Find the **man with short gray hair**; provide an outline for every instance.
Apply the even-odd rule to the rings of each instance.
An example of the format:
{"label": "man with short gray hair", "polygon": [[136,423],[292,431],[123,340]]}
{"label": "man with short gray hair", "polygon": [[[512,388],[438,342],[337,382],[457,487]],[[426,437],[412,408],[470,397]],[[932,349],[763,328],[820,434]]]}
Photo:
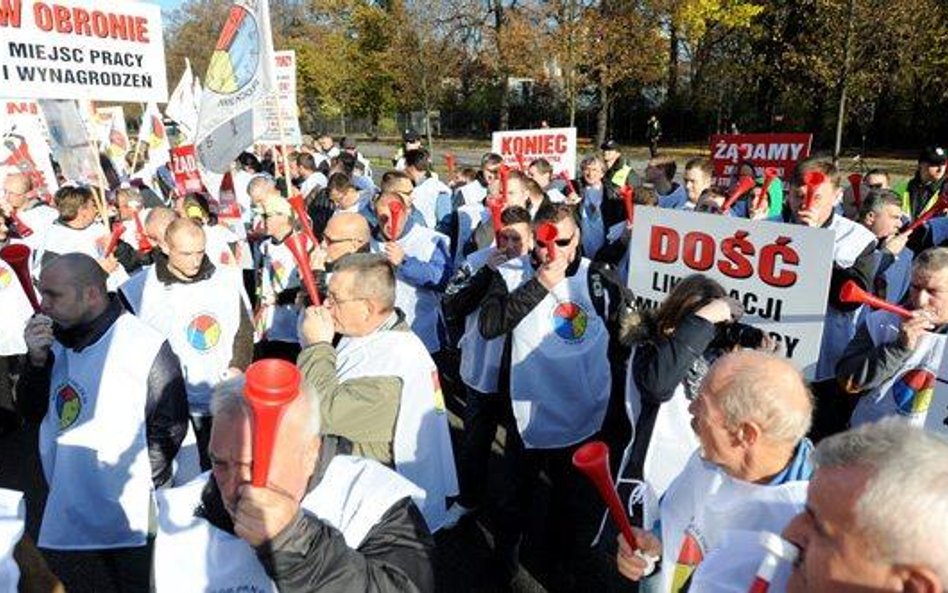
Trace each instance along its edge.
{"label": "man with short gray hair", "polygon": [[788,593],[852,593],[870,591],[900,591],[940,593],[948,587],[948,441],[891,418],[831,437],[820,443],[813,456],[817,468],[809,487],[806,510],[793,519],[783,532],[783,536],[801,549],[788,582]]}
{"label": "man with short gray hair", "polygon": [[[307,383],[315,388],[320,395],[325,433],[343,436],[354,442],[355,452],[391,465],[400,473],[425,491],[425,498],[417,501],[432,533],[442,527],[446,520],[446,498],[457,493],[458,487],[447,418],[436,367],[420,339],[410,331],[403,312],[395,306],[395,277],[392,267],[383,256],[372,254],[349,254],[336,262],[323,306],[306,308],[299,330],[303,349],[297,361]],[[343,335],[335,349],[332,342],[336,333]]]}

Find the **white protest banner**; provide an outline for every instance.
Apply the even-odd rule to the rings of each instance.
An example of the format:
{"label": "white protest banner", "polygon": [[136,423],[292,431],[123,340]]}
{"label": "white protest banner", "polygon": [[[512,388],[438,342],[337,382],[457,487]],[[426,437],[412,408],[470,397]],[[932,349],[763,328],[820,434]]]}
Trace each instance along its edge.
{"label": "white protest banner", "polygon": [[254,109],[254,135],[256,143],[293,146],[302,144],[302,135],[299,122],[296,98],[296,62],[295,51],[276,51],[274,58],[277,89],[261,104]]}
{"label": "white protest banner", "polygon": [[162,117],[155,103],[149,102],[142,116],[142,122],[139,130],[138,141],[144,143],[148,149],[148,159],[156,168],[168,162],[170,158],[170,144]]}
{"label": "white protest banner", "polygon": [[252,108],[275,89],[273,51],[268,0],[236,0],[222,29],[206,73],[196,136],[198,157],[205,169],[221,173],[228,169],[233,159],[253,142]]}
{"label": "white protest banner", "polygon": [[60,166],[64,177],[68,180],[95,185],[101,185],[101,169],[97,157],[98,153],[90,142],[90,137],[80,115],[76,101],[66,100],[40,100],[39,104],[47,123],[51,140],[50,145],[53,155]]}
{"label": "white protest banner", "polygon": [[125,160],[130,145],[123,106],[111,106],[109,107],[97,107],[95,111],[94,128],[93,132],[95,140],[99,143],[100,150],[106,153],[118,171],[125,171],[127,167]]}
{"label": "white protest banner", "polygon": [[577,144],[575,128],[545,128],[532,130],[500,131],[493,133],[491,151],[504,157],[504,161],[509,167],[520,168],[519,160],[523,161],[524,166],[528,166],[531,161],[542,157],[552,165],[554,176],[566,172],[572,179],[576,173],[576,164]]}
{"label": "white protest banner", "polygon": [[0,117],[0,166],[4,171],[0,178],[11,172],[25,173],[31,176],[34,187],[42,200],[50,201],[58,186],[50,157],[50,148],[47,140],[48,132],[45,121],[35,101],[1,101],[2,117]]}
{"label": "white protest banner", "polygon": [[717,281],[745,307],[745,314],[741,321],[761,329],[779,344],[783,353],[808,377],[812,377],[819,355],[833,259],[834,234],[831,230],[733,217],[647,207],[636,208],[629,255],[629,286],[641,308],[656,308],[680,280],[694,273],[703,274]]}
{"label": "white protest banner", "polygon": [[153,101],[164,102],[168,98],[161,14],[159,5],[142,2],[105,3],[98,0],[58,0],[54,3],[31,0],[0,0],[0,96],[9,97],[72,99],[95,99],[132,102]]}

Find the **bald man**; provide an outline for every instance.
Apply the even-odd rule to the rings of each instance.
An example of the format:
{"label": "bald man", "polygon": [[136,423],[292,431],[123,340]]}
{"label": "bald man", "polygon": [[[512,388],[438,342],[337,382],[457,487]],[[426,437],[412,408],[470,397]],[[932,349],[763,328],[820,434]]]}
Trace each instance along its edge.
{"label": "bald man", "polygon": [[39,199],[38,193],[34,188],[32,178],[24,173],[10,173],[3,179],[3,193],[0,197],[0,212],[3,216],[12,220],[11,226],[13,242],[24,243],[35,252],[42,247],[45,241],[46,234],[53,223],[59,216],[58,211]]}
{"label": "bald man", "polygon": [[193,426],[197,440],[202,472],[210,469],[210,461],[206,454],[211,425],[210,396],[215,385],[222,379],[240,374],[253,360],[253,326],[249,313],[241,299],[241,280],[237,268],[215,267],[205,253],[205,236],[203,228],[191,219],[177,218],[169,224],[154,264],[142,270],[120,287],[119,291],[129,310],[164,337],[180,359],[186,379],[188,402]]}
{"label": "bald man", "polygon": [[120,591],[149,591],[151,553],[150,516],[154,488],[163,485],[171,476],[172,462],[187,431],[187,398],[179,360],[163,337],[124,309],[117,296],[107,294],[105,274],[95,259],[83,254],[71,253],[57,257],[42,269],[39,286],[43,311],[28,322],[24,335],[28,357],[17,387],[17,407],[27,421],[39,422],[39,451],[49,492],[39,532],[38,545],[64,558],[60,575],[68,589],[89,586],[87,574],[68,574],[68,569],[90,554],[99,556],[114,587]]}
{"label": "bald man", "polygon": [[[635,530],[636,545],[644,554],[662,558],[661,568],[651,579],[658,579],[658,591],[678,591],[685,583],[703,577],[695,572],[707,558],[715,573],[752,574],[763,552],[759,546],[747,546],[746,553],[736,554],[727,542],[737,534],[762,531],[778,532],[804,507],[808,482],[813,471],[809,458],[813,446],[806,438],[813,409],[811,397],[800,373],[786,359],[756,351],[742,351],[721,357],[710,369],[689,409],[700,446],[661,499],[657,517],[646,496],[645,523],[653,526],[651,531]],[[619,536],[618,568],[622,574],[635,581],[647,576],[647,563],[640,555],[632,554],[627,543]],[[725,549],[732,553],[715,554],[713,564],[708,556]]]}

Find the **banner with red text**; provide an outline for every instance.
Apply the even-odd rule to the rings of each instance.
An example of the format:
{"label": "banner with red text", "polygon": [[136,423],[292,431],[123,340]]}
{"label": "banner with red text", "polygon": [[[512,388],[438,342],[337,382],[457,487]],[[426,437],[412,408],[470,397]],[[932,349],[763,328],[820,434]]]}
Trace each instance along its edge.
{"label": "banner with red text", "polygon": [[171,149],[170,167],[175,179],[177,192],[181,196],[194,192],[201,192],[204,188],[201,176],[199,170],[194,144],[180,145]]}
{"label": "banner with red text", "polygon": [[819,355],[833,259],[834,232],[826,229],[651,207],[636,208],[635,222],[630,243],[628,284],[641,308],[656,308],[680,280],[692,274],[700,273],[716,280],[746,308],[742,322],[760,328],[780,345],[781,350],[808,378],[812,377]]}
{"label": "banner with red text", "polygon": [[520,168],[520,161],[525,166],[537,158],[544,158],[552,164],[554,176],[566,171],[572,179],[576,174],[576,161],[577,145],[575,128],[544,128],[532,130],[500,131],[492,133],[492,146],[491,151],[504,157],[505,164],[513,168]]}
{"label": "banner with red text", "polygon": [[161,14],[159,5],[142,2],[102,2],[98,0],[58,0],[54,3],[34,0],[0,0],[0,97],[110,100],[128,102],[167,101],[167,86]]}
{"label": "banner with red text", "polygon": [[714,184],[725,187],[731,184],[741,163],[746,161],[754,165],[756,178],[764,177],[764,167],[775,167],[780,178],[787,181],[799,161],[809,157],[812,141],[812,134],[804,133],[769,133],[757,134],[711,135],[710,148],[714,171]]}
{"label": "banner with red text", "polygon": [[35,101],[0,101],[0,172],[0,184],[5,174],[17,172],[30,175],[39,196],[46,201],[50,201],[58,186],[50,158],[51,150],[47,140],[48,134],[44,117]]}
{"label": "banner with red text", "polygon": [[265,144],[296,146],[302,143],[302,135],[298,115],[296,96],[297,83],[296,76],[296,58],[295,51],[289,50],[274,51],[274,67],[276,87],[263,102],[257,105],[254,110],[254,135],[256,143]]}

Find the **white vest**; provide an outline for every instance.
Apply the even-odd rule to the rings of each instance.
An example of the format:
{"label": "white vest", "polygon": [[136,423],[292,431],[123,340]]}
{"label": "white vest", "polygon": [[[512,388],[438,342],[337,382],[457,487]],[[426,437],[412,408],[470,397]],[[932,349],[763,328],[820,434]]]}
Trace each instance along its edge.
{"label": "white vest", "polygon": [[24,531],[25,511],[23,501],[23,493],[11,490],[0,489],[0,593],[17,593],[20,576],[20,570],[13,556],[14,548],[23,536]]}
{"label": "white vest", "polygon": [[422,183],[414,188],[412,192],[412,206],[418,210],[422,215],[425,221],[425,225],[430,229],[434,229],[438,223],[437,216],[437,202],[440,195],[446,194],[450,200],[451,190],[445,184],[434,177],[430,177],[425,179]]}
{"label": "white vest", "polygon": [[[155,541],[155,591],[176,593],[235,592],[259,593],[276,591],[254,551],[244,540],[214,527],[203,518],[196,517],[194,513],[200,502],[201,494],[210,474],[206,472],[193,481],[179,488],[158,491],[158,534]],[[392,506],[402,499],[414,496],[418,488],[376,462],[358,457],[336,456],[331,461],[321,481],[300,503],[304,512],[321,520],[341,532],[349,548],[356,550],[371,530]]]}
{"label": "white vest", "polygon": [[734,479],[710,463],[704,461],[696,451],[680,475],[669,487],[661,501],[662,572],[658,575],[661,593],[677,593],[705,557],[720,546],[724,534],[732,530],[770,531],[779,533],[788,522],[804,508],[808,481],[794,481],[778,485],[760,485]]}
{"label": "white vest", "polygon": [[[948,427],[945,422],[948,411],[948,387],[945,383],[945,366],[944,358],[947,335],[926,332],[919,339],[916,347],[898,371],[876,389],[860,397],[851,420],[851,425],[855,427],[891,416],[900,416],[911,424],[944,435],[948,435]],[[878,346],[893,342],[898,339],[901,320],[897,315],[884,311],[873,311],[866,319],[867,328],[874,344]]]}
{"label": "white vest", "polygon": [[[458,344],[461,354],[459,372],[464,383],[480,393],[493,394],[498,392],[498,379],[504,351],[505,337],[501,336],[488,340],[481,335],[478,321],[480,311],[479,307],[465,318],[465,331]],[[507,283],[508,292],[514,290],[524,279],[533,276],[533,269],[527,256],[510,260],[499,266],[498,271]],[[495,248],[488,247],[470,255],[467,261],[473,273],[485,265],[488,258]]]}
{"label": "white vest", "polygon": [[180,361],[186,384],[189,406],[192,413],[210,415],[210,399],[213,388],[226,374],[233,356],[234,339],[239,328],[241,300],[234,276],[238,274],[233,268],[216,268],[212,276],[205,280],[192,283],[161,283],[153,264],[139,272],[120,288],[133,310],[136,316],[166,338]]}
{"label": "white vest", "polygon": [[281,305],[263,304],[268,301],[275,301],[277,295],[286,289],[300,287],[300,280],[296,262],[292,253],[285,243],[276,244],[269,238],[259,245],[261,261],[259,268],[260,279],[257,290],[260,301],[255,316],[255,335],[257,340],[281,341],[295,343],[299,342],[297,330],[298,312],[295,306],[291,304]]}
{"label": "white vest", "polygon": [[511,332],[511,356],[510,391],[514,415],[525,446],[529,448],[552,448],[565,447],[581,441],[599,430],[605,415],[611,387],[610,369],[607,356],[608,334],[604,323],[595,309],[588,287],[589,260],[583,258],[575,275],[563,279]]}
{"label": "white vest", "polygon": [[59,217],[58,210],[45,204],[41,204],[26,210],[17,211],[17,216],[33,231],[30,237],[11,239],[11,243],[21,243],[30,247],[32,256],[31,267],[38,274],[40,260],[36,256],[43,250],[48,232]]}
{"label": "white vest", "polygon": [[455,259],[457,263],[464,259],[463,251],[464,247],[473,234],[475,230],[480,224],[489,222],[492,219],[488,208],[479,203],[466,204],[457,209],[457,220],[458,228],[457,245],[455,251]]}
{"label": "white vest", "polygon": [[0,259],[0,313],[0,356],[7,356],[26,353],[27,349],[24,339],[24,331],[27,323],[33,314],[33,309],[13,269],[4,261]]}
{"label": "white vest", "polygon": [[[855,335],[857,314],[858,311],[842,312],[831,306],[826,311],[820,353],[813,381],[819,381],[835,377],[835,367],[847,345]],[[870,245],[875,243],[876,239],[870,231],[861,225],[845,218],[835,213],[829,228],[835,232],[834,251],[834,263],[841,268],[848,268],[852,266],[860,254]]]}
{"label": "white vest", "polygon": [[[689,593],[748,593],[758,570],[767,553],[760,543],[761,531],[729,530],[723,534],[717,547],[708,553],[693,574]],[[785,593],[793,565],[780,561],[766,593]],[[779,533],[783,529],[777,529],[774,533]]]}
{"label": "white vest", "polygon": [[97,342],[76,353],[54,341],[52,352],[55,358],[51,376],[48,410],[40,426],[39,449],[49,492],[38,540],[39,547],[66,550],[99,549],[144,545],[147,537],[152,480],[146,440],[145,413],[148,374],[164,339],[152,329],[130,314],[122,314]]}
{"label": "white vest", "polygon": [[363,377],[399,377],[402,382],[401,398],[395,429],[393,448],[396,471],[423,490],[415,500],[432,532],[437,531],[445,521],[446,507],[445,498],[458,492],[456,472],[443,396],[436,367],[419,339],[412,332],[383,330],[363,337],[344,337],[337,346],[337,377],[340,382]]}
{"label": "white vest", "polygon": [[[221,224],[214,225],[205,225],[202,227],[205,233],[206,241],[205,252],[212,263],[218,268],[227,267],[237,267],[241,265],[240,258],[242,252],[239,245],[240,239],[229,228]],[[237,245],[237,252],[236,255],[229,245],[232,243]]]}
{"label": "white vest", "polygon": [[[440,294],[429,288],[416,287],[403,280],[396,269],[396,306],[406,315],[406,321],[414,332],[422,341],[429,352],[433,353],[440,350],[441,344],[438,332],[440,317]],[[427,264],[436,250],[439,242],[449,248],[449,241],[446,236],[433,230],[414,224],[408,233],[396,241],[402,248],[406,257],[411,257]],[[384,243],[380,243],[372,239],[371,248],[373,253],[384,253]]]}
{"label": "white vest", "polygon": [[[69,253],[81,253],[96,259],[102,258],[111,233],[100,223],[96,222],[83,229],[73,229],[61,224],[54,224],[50,226],[42,250],[36,254],[37,267],[41,269],[41,263],[44,255],[47,251],[61,255]],[[130,277],[120,264],[107,278],[107,290],[113,292]]]}

